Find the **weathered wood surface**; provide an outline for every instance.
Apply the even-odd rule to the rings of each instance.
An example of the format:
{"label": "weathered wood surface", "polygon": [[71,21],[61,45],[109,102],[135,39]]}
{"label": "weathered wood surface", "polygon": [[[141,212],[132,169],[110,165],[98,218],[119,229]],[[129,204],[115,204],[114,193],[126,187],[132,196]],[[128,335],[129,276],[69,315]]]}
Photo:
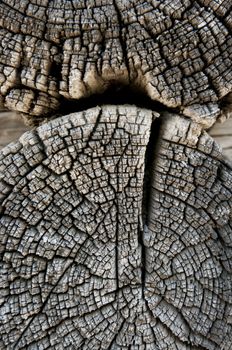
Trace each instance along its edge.
{"label": "weathered wood surface", "polygon": [[[30,127],[26,127],[22,119],[19,115],[14,112],[4,111],[0,112],[0,148],[2,148],[12,141],[16,141],[24,132],[30,130]],[[214,139],[222,148],[223,154],[228,161],[232,162],[232,119],[229,119],[223,123],[219,123],[215,124],[213,128],[208,132]]]}
{"label": "weathered wood surface", "polygon": [[[7,350],[77,350],[178,350],[232,350],[232,168],[224,159],[217,145],[206,131],[219,117],[232,115],[232,0],[165,0],[161,1],[131,0],[53,0],[1,0],[0,5],[0,108],[8,108],[22,114],[29,124],[38,126],[42,120],[47,122],[0,151],[0,252],[0,350]],[[22,124],[7,113],[0,118],[4,126],[0,128],[2,144],[14,139]],[[123,87],[137,93],[130,102],[115,98],[112,106],[106,108],[107,101],[94,100],[94,94],[108,92],[110,96]],[[230,120],[226,124],[217,126],[211,132],[223,145],[225,155],[231,157]],[[149,96],[149,107],[143,104],[142,95]],[[129,103],[138,107],[118,106],[123,103]]]}
{"label": "weathered wood surface", "polygon": [[0,4],[0,71],[1,75],[0,102],[7,107],[21,112],[32,121],[51,115],[61,107],[65,98],[78,99],[107,90],[111,84],[121,84],[133,86],[148,94],[151,99],[158,101],[169,107],[181,109],[189,105],[198,104],[216,103],[232,91],[232,39],[231,0],[169,1],[119,0],[67,1],[63,0],[23,1],[3,0]]}
{"label": "weathered wood surface", "polygon": [[[110,349],[209,350],[230,349],[232,342],[232,327],[231,323],[232,299],[231,247],[232,243],[231,217],[232,201],[232,169],[224,163],[218,147],[200,125],[177,115],[166,115],[160,127],[156,121],[159,113],[127,106],[104,106],[56,119],[27,134],[1,152],[0,159],[2,163],[1,174],[4,191],[1,198],[1,228],[2,272],[0,342],[0,349]],[[157,141],[157,127],[160,135]],[[160,147],[154,148],[156,141]]]}

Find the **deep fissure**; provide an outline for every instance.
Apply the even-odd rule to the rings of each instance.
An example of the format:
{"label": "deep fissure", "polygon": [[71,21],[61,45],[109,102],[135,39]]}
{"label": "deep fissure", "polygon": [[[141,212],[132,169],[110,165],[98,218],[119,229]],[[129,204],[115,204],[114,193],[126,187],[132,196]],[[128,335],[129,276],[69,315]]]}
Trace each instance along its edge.
{"label": "deep fissure", "polygon": [[148,142],[145,155],[144,175],[143,188],[142,215],[142,226],[139,232],[139,242],[141,245],[141,267],[142,291],[144,300],[144,292],[146,269],[146,248],[144,244],[144,231],[148,224],[149,210],[151,194],[151,187],[153,176],[153,165],[155,161],[155,155],[159,146],[161,125],[162,125],[162,119],[163,118],[159,117],[154,119],[151,125],[149,142]]}

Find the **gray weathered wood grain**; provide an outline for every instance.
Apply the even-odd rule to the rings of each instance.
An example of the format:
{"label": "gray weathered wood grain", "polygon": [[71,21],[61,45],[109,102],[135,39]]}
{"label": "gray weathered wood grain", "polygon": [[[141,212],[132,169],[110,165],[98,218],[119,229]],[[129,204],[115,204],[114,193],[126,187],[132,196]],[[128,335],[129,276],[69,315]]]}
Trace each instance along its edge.
{"label": "gray weathered wood grain", "polygon": [[[0,111],[0,148],[4,147],[9,143],[16,140],[26,131],[31,129],[30,127],[26,127],[21,117],[15,112],[4,111]],[[228,119],[223,123],[216,123],[212,129],[210,129],[209,133],[215,140],[222,147],[223,153],[228,160],[232,162],[232,119]]]}
{"label": "gray weathered wood grain", "polygon": [[[24,127],[16,115],[4,112],[0,119],[0,350],[90,350],[232,350],[232,168],[231,119],[223,125],[215,125],[209,134],[207,130],[220,118],[232,116],[232,0],[129,0],[1,0],[0,5],[0,107],[20,113],[26,123],[36,128],[22,135]],[[128,102],[129,90],[132,97]]]}
{"label": "gray weathered wood grain", "polygon": [[[216,143],[197,123],[178,115],[164,114],[160,127],[157,123],[158,113],[129,106],[106,106],[91,109],[53,120],[20,137],[19,141],[11,144],[0,152],[1,195],[0,202],[0,241],[1,259],[0,348],[10,350],[31,349],[112,349],[207,350],[230,349],[232,342],[232,277],[231,256],[232,238],[231,221],[232,199],[232,169],[226,164]],[[154,130],[159,127],[159,136]],[[154,141],[159,147],[153,148]]]}

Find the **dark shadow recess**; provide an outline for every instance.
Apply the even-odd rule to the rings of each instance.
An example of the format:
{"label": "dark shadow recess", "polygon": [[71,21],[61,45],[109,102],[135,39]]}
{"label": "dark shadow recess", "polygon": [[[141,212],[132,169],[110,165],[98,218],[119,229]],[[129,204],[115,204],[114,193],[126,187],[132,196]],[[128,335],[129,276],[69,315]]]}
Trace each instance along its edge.
{"label": "dark shadow recess", "polygon": [[[69,100],[62,97],[60,101],[59,115],[65,115],[76,112],[82,111],[96,106],[100,106],[108,104],[117,105],[126,105],[124,104],[134,105],[138,107],[143,108],[149,109],[158,112],[163,112],[164,110],[168,111],[169,108],[161,103],[151,99],[145,94],[140,91],[130,87],[131,86],[125,86],[113,85],[108,88],[106,92],[99,94],[93,94],[88,97],[77,100]],[[178,112],[178,109],[170,109],[170,111],[174,112]]]}

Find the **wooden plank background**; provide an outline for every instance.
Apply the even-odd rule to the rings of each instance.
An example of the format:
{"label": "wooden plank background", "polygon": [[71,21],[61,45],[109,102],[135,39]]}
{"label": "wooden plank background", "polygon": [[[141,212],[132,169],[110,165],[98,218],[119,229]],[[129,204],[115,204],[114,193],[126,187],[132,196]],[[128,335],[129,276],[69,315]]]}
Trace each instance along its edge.
{"label": "wooden plank background", "polygon": [[16,141],[24,132],[29,130],[30,128],[25,126],[22,120],[18,114],[13,112],[4,111],[0,111],[0,148],[2,148],[9,143],[13,141]]}
{"label": "wooden plank background", "polygon": [[[30,130],[30,128],[25,126],[22,120],[18,114],[13,112],[4,111],[0,111],[0,149],[9,143],[18,139],[25,131]],[[228,119],[227,121],[221,124],[219,123],[214,126],[210,131],[211,136],[221,145],[225,158],[232,164],[232,119]]]}
{"label": "wooden plank background", "polygon": [[231,164],[232,166],[232,118],[231,118],[222,123],[218,123],[215,125],[213,127],[210,131],[210,135],[220,144],[223,150],[223,153],[225,157]]}

